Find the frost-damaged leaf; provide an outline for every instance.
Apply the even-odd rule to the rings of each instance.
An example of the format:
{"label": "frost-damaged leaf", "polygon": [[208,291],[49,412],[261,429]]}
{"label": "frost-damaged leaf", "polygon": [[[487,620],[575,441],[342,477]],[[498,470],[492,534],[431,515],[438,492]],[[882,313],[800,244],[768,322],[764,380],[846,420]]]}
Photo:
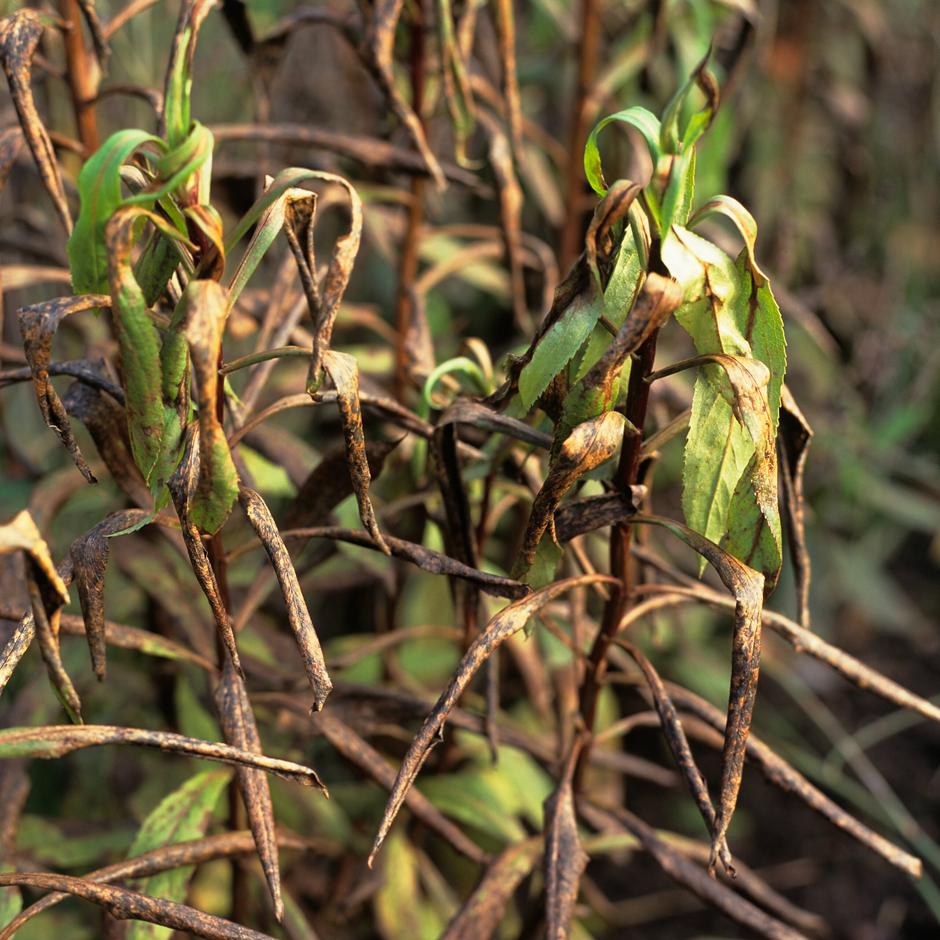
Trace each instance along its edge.
{"label": "frost-damaged leaf", "polygon": [[585,739],[579,736],[572,745],[556,789],[545,802],[546,940],[563,940],[570,936],[572,918],[582,876],[588,862],[588,857],[582,846],[578,830],[572,783],[573,773]]}
{"label": "frost-damaged leaf", "polygon": [[[630,654],[642,671],[650,690],[655,708],[672,755],[698,807],[710,834],[714,832],[717,815],[709,794],[707,784],[694,758],[679,716],[659,675],[647,657],[635,646],[625,641],[618,641],[620,646]],[[734,874],[731,855],[726,839],[722,838],[718,846],[718,855],[726,872]]]}
{"label": "frost-damaged leaf", "polygon": [[[142,824],[128,852],[131,857],[177,842],[195,839],[204,836],[220,798],[231,777],[231,772],[227,769],[200,772],[170,793],[151,811]],[[194,871],[193,866],[184,866],[148,877],[139,885],[143,894],[182,903],[186,897],[188,883]],[[127,940],[154,940],[170,937],[171,930],[149,923],[133,923],[128,927]]]}
{"label": "frost-damaged leaf", "polygon": [[427,141],[420,118],[402,96],[397,87],[394,75],[393,58],[396,28],[402,13],[405,0],[377,0],[372,9],[371,19],[361,47],[361,53],[363,60],[371,72],[394,113],[405,127],[439,189],[446,189],[446,180],[442,170]]}
{"label": "frost-damaged leaf", "polygon": [[[468,565],[454,558],[416,543],[390,536],[384,536],[392,556],[404,559],[431,573],[464,579],[476,585],[483,591],[493,596],[517,599],[529,593],[529,587],[515,580],[490,574]],[[320,538],[351,543],[378,550],[378,547],[368,534],[357,530],[331,526],[281,530],[281,537],[286,540],[301,538]]]}
{"label": "frost-damaged leaf", "polygon": [[70,601],[65,580],[52,562],[48,547],[29,512],[23,509],[11,522],[0,526],[0,554],[22,551],[26,559],[26,584],[29,594],[35,631],[51,683],[72,720],[81,722],[81,702],[62,663],[59,645],[59,624],[61,608]]}
{"label": "frost-damaged leaf", "polygon": [[554,513],[564,496],[580,477],[612,457],[618,450],[625,432],[626,420],[619,412],[611,411],[579,424],[565,440],[552,463],[544,483],[533,501],[518,561],[513,573],[517,579],[523,577],[533,564],[540,541],[548,529],[552,542],[557,544],[554,531]]}
{"label": "frost-damaged leaf", "polygon": [[195,435],[191,435],[185,454],[176,471],[167,483],[179,519],[181,531],[193,571],[208,602],[215,622],[218,635],[228,654],[229,660],[238,673],[242,671],[234,629],[206,549],[198,528],[192,520],[190,509],[191,496],[197,487],[196,477],[201,445]]}
{"label": "frost-damaged leaf", "polygon": [[81,453],[71,428],[66,410],[50,381],[51,349],[52,340],[62,319],[73,314],[110,305],[110,298],[105,295],[84,295],[60,298],[21,308],[16,312],[23,340],[25,355],[31,371],[38,404],[46,425],[55,431],[85,478],[92,484],[96,481]]}
{"label": "frost-damaged leaf", "polygon": [[717,817],[713,831],[711,868],[715,866],[735,808],[740,787],[747,742],[757,689],[761,650],[761,624],[763,604],[764,578],[762,574],[750,568],[689,527],[663,517],[637,515],[633,521],[664,527],[700,554],[715,570],[735,600],[731,671],[728,712],[722,756],[720,793]]}
{"label": "frost-damaged leaf", "polygon": [[[334,748],[355,766],[366,773],[387,790],[392,790],[396,775],[394,769],[382,755],[363,739],[347,724],[326,711],[313,716],[314,727],[323,734]],[[486,853],[438,810],[425,795],[412,787],[405,798],[405,804],[418,819],[448,842],[459,852],[476,863],[487,861]]]}
{"label": "frost-damaged leaf", "polygon": [[239,500],[252,527],[265,548],[278,579],[286,605],[289,622],[302,657],[306,674],[314,694],[314,710],[320,712],[333,686],[325,665],[321,647],[288,552],[269,509],[260,495],[247,487],[240,487]]}
{"label": "frost-damaged leaf", "polygon": [[79,215],[67,246],[73,289],[76,293],[102,293],[108,290],[108,252],[105,240],[105,228],[109,219],[122,202],[122,188],[121,168],[137,150],[148,144],[161,148],[165,146],[159,138],[142,130],[128,129],[114,133],[84,164],[77,180],[80,203]]}
{"label": "frost-damaged leaf", "polygon": [[440,940],[477,940],[494,936],[508,904],[521,882],[530,875],[542,851],[542,837],[538,836],[507,848],[493,861],[468,899],[450,922]]}
{"label": "frost-damaged leaf", "polygon": [[813,432],[785,384],[782,391],[778,441],[781,458],[781,476],[783,484],[785,509],[788,521],[787,532],[788,543],[793,564],[797,595],[798,623],[807,630],[811,625],[809,599],[811,564],[805,542],[804,469]]}
{"label": "frost-damaged leaf", "polygon": [[614,492],[573,501],[558,509],[555,514],[554,521],[556,538],[559,544],[570,541],[577,536],[604,527],[621,523],[627,520],[637,512],[645,499],[647,490],[645,486],[633,486],[627,488],[625,492]]}
{"label": "frost-damaged leaf", "polygon": [[389,555],[390,551],[379,528],[370,495],[371,474],[366,451],[359,394],[359,375],[358,364],[352,355],[326,349],[323,356],[323,368],[329,376],[337,392],[337,402],[342,423],[348,467],[359,510],[360,519],[380,550]]}
{"label": "frost-damaged leaf", "polygon": [[0,874],[0,885],[16,885],[66,893],[82,898],[105,908],[117,919],[140,921],[160,925],[168,931],[177,930],[210,940],[270,940],[269,936],[176,902],[146,896],[139,893],[66,875],[27,872],[23,873]]}
{"label": "frost-damaged leaf", "polygon": [[75,583],[78,591],[93,670],[100,682],[106,677],[106,636],[104,604],[104,582],[110,547],[109,535],[126,529],[149,517],[149,513],[138,509],[114,512],[73,542],[70,548]]}
{"label": "frost-damaged leaf", "polygon": [[217,408],[221,344],[228,307],[227,293],[221,285],[212,280],[195,280],[190,282],[179,303],[186,339],[189,345],[198,406],[199,450],[198,481],[189,512],[190,519],[201,531],[213,534],[224,524],[238,495],[238,475]]}
{"label": "frost-damaged leaf", "polygon": [[495,433],[499,433],[544,449],[549,449],[552,444],[552,437],[520,420],[493,410],[483,403],[464,398],[458,398],[442,413],[437,422],[438,427],[448,423],[467,424]]}
{"label": "frost-damaged leaf", "polygon": [[310,768],[292,762],[255,754],[224,744],[196,739],[173,733],[106,725],[58,725],[26,728],[10,728],[0,731],[0,759],[23,758],[57,758],[74,751],[90,747],[118,744],[137,745],[228,764],[255,767],[285,779],[309,787],[322,785],[316,772]]}
{"label": "frost-damaged leaf", "polygon": [[604,815],[613,818],[636,836],[666,874],[679,884],[687,888],[707,904],[720,910],[736,922],[771,940],[806,940],[805,935],[773,917],[708,874],[696,864],[660,838],[653,829],[640,819],[622,808],[604,810]]}
{"label": "frost-damaged leaf", "polygon": [[[239,790],[246,810],[249,824],[273,902],[275,916],[279,922],[283,919],[284,908],[281,892],[281,883],[274,813],[267,776],[261,771],[241,766],[236,772]],[[242,677],[227,662],[214,695],[224,737],[228,744],[256,754],[262,754],[262,746],[254,715]]]}
{"label": "frost-damaged leaf", "polygon": [[43,15],[36,10],[25,8],[15,12],[0,22],[0,62],[6,75],[23,134],[31,151],[41,179],[67,232],[71,234],[72,220],[52,143],[36,109],[30,84],[32,61],[44,30]]}
{"label": "frost-damaged leaf", "polygon": [[[775,587],[782,563],[782,538],[777,497],[777,462],[775,434],[766,391],[770,376],[767,366],[758,360],[718,353],[712,353],[676,363],[651,375],[650,380],[693,366],[700,366],[705,374],[710,393],[718,392],[729,406],[736,423],[745,429],[753,447],[753,453],[736,484],[728,509],[727,533],[722,546],[742,562],[764,573],[767,594]],[[725,445],[724,428],[717,428],[693,406],[692,423],[686,449],[686,467],[706,466]],[[727,385],[722,379],[715,366],[723,370]]]}
{"label": "frost-damaged leaf", "polygon": [[579,587],[601,582],[618,583],[610,575],[593,574],[558,581],[508,606],[494,616],[473,642],[461,660],[447,688],[442,694],[411,744],[396,778],[369,860],[370,867],[409,790],[426,759],[448,716],[482,664],[504,641],[522,629],[533,615],[564,592]]}

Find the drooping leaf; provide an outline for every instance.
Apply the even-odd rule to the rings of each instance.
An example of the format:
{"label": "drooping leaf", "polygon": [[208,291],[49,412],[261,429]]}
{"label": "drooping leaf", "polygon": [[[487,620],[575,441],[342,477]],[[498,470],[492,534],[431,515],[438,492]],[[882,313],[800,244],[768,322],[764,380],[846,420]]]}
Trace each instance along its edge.
{"label": "drooping leaf", "polygon": [[607,188],[601,164],[601,160],[597,144],[597,139],[601,131],[610,124],[616,122],[632,127],[640,133],[646,143],[654,165],[658,164],[661,153],[660,143],[661,127],[659,119],[646,109],[638,105],[605,117],[594,126],[586,142],[584,154],[584,166],[587,180],[596,193],[602,196],[606,194]]}
{"label": "drooping leaf", "polygon": [[[130,856],[140,855],[171,843],[194,839],[204,835],[220,798],[231,776],[229,769],[203,771],[191,778],[161,801],[144,820],[128,852]],[[179,903],[185,901],[188,882],[193,872],[193,867],[182,867],[146,878],[140,886],[141,893]],[[130,925],[127,940],[153,940],[169,937],[172,931],[168,928],[149,923],[138,922]]]}

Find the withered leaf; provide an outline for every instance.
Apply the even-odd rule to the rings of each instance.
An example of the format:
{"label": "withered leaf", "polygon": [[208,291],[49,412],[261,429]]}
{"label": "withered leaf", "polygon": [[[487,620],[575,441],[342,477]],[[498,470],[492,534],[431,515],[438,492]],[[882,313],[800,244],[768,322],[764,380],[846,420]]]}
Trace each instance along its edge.
{"label": "withered leaf", "polygon": [[579,535],[607,526],[618,524],[625,521],[638,512],[646,496],[646,486],[632,486],[624,493],[608,493],[573,501],[561,507],[555,513],[554,520],[556,540],[560,543],[568,542]]}
{"label": "withered leaf", "polygon": [[[533,564],[539,544],[546,531],[552,529],[555,511],[566,493],[580,477],[609,459],[617,452],[625,432],[626,420],[619,412],[609,411],[593,419],[580,423],[564,441],[551,465],[548,475],[533,502],[518,562],[514,573],[517,578],[525,574]],[[550,532],[551,538],[555,539],[554,532]]]}
{"label": "withered leaf", "polygon": [[173,733],[106,725],[59,725],[25,728],[10,728],[0,731],[0,759],[21,758],[57,758],[74,751],[91,747],[118,744],[137,745],[228,764],[254,767],[304,786],[324,788],[316,772],[310,768],[288,761],[255,754],[224,744],[196,739]]}
{"label": "withered leaf", "polygon": [[149,515],[144,510],[132,510],[114,512],[72,543],[70,550],[75,582],[78,591],[93,670],[100,682],[104,680],[106,671],[106,650],[104,596],[104,582],[110,547],[109,535],[127,529]]}
{"label": "withered leaf", "polygon": [[242,487],[239,492],[239,500],[252,527],[265,548],[278,579],[287,609],[288,619],[302,657],[305,671],[314,695],[314,711],[321,710],[332,688],[332,683],[328,674],[320,643],[315,630],[289,554],[269,509],[260,495],[247,487]]}
{"label": "withered leaf", "polygon": [[635,516],[635,522],[654,524],[666,528],[705,558],[734,597],[735,605],[728,715],[722,759],[721,778],[718,811],[713,833],[713,855],[711,865],[715,865],[736,805],[743,770],[746,747],[757,689],[760,661],[764,579],[762,574],[750,568],[706,538],[688,527],[669,519],[656,516]]}
{"label": "withered leaf", "polygon": [[601,582],[616,583],[616,579],[600,574],[593,574],[558,581],[515,602],[497,613],[475,639],[461,660],[447,688],[442,694],[416,736],[402,762],[369,858],[371,865],[401,806],[407,793],[424,763],[449,714],[476,673],[492,652],[511,636],[521,630],[535,613],[562,593],[578,587]]}
{"label": "withered leaf", "polygon": [[268,936],[235,923],[200,911],[183,904],[158,898],[153,898],[132,891],[71,876],[36,872],[0,873],[0,885],[19,885],[66,893],[79,897],[106,908],[116,918],[149,922],[212,940],[271,940]]}
{"label": "withered leaf", "polygon": [[438,427],[448,423],[467,424],[496,433],[500,433],[532,445],[548,450],[552,443],[552,437],[520,420],[493,410],[483,403],[464,398],[458,398],[442,413],[437,422]]}
{"label": "withered leaf", "polygon": [[785,383],[781,390],[781,405],[778,430],[778,442],[781,458],[781,475],[783,486],[785,509],[788,521],[787,536],[796,582],[798,621],[802,627],[809,629],[811,625],[809,599],[811,564],[805,541],[804,471],[813,432]]}
{"label": "withered leaf", "polygon": [[[660,720],[663,732],[674,759],[700,811],[710,833],[714,831],[717,817],[705,780],[694,758],[680,718],[659,675],[647,657],[635,645],[620,640],[619,645],[628,652],[640,668],[649,687],[655,709]],[[724,837],[718,846],[718,854],[726,872],[734,873],[730,851]]]}
{"label": "withered leaf", "polygon": [[[240,766],[237,770],[238,787],[247,812],[249,824],[273,902],[275,915],[279,922],[283,919],[284,905],[281,893],[281,879],[273,808],[267,776],[262,770]],[[238,748],[258,755],[262,754],[262,746],[254,715],[243,680],[230,663],[226,663],[215,696],[223,734],[228,743]]]}
{"label": "withered leaf", "polygon": [[51,346],[53,337],[62,319],[73,314],[110,305],[110,298],[105,295],[82,295],[61,298],[21,308],[16,312],[23,340],[26,357],[31,371],[38,404],[47,426],[55,430],[85,478],[92,483],[96,481],[82,455],[72,431],[64,405],[50,382]]}
{"label": "withered leaf", "polygon": [[572,918],[582,876],[588,862],[588,857],[581,843],[577,824],[572,783],[572,776],[584,739],[578,736],[573,744],[557,787],[545,803],[546,940],[563,940],[570,936]]}
{"label": "withered leaf", "polygon": [[537,836],[507,848],[493,861],[471,894],[449,924],[440,940],[474,940],[494,936],[504,913],[506,906],[519,885],[531,872],[542,850],[542,836]]}
{"label": "withered leaf", "polygon": [[363,431],[361,408],[359,396],[359,371],[355,358],[348,354],[326,349],[323,355],[323,368],[328,373],[337,393],[337,402],[342,422],[349,472],[363,524],[381,551],[386,554],[390,554],[377,522],[369,491],[371,479]]}
{"label": "withered leaf", "polygon": [[31,151],[41,179],[68,234],[72,232],[72,221],[62,180],[51,141],[36,108],[30,84],[33,59],[44,30],[43,14],[31,8],[21,8],[0,22],[0,62],[6,75],[23,134]]}
{"label": "withered leaf", "polygon": [[[402,558],[429,572],[464,579],[477,585],[480,589],[493,596],[517,599],[529,593],[530,587],[515,580],[494,575],[469,566],[449,556],[413,542],[386,535],[385,540],[392,556]],[[322,538],[351,543],[378,550],[373,540],[365,532],[333,526],[324,526],[282,530],[281,537],[286,540],[297,538]]]}
{"label": "withered leaf", "polygon": [[[356,733],[349,725],[326,711],[313,716],[314,725],[341,754],[357,767],[365,772],[388,791],[393,787],[396,775],[393,768],[382,755]],[[426,796],[416,789],[411,788],[405,798],[405,804],[417,818],[447,841],[459,852],[475,862],[486,861],[486,853],[436,808]]]}

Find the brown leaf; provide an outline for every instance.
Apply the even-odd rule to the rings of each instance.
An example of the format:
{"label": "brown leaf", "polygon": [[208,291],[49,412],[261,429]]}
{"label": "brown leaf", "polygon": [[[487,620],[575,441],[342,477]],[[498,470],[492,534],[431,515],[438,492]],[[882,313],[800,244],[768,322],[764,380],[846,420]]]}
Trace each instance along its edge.
{"label": "brown leaf", "polygon": [[[404,559],[431,573],[459,578],[471,582],[490,595],[515,600],[529,593],[530,587],[515,580],[494,575],[469,566],[449,556],[413,542],[386,535],[385,540],[392,556]],[[341,541],[379,550],[373,540],[365,532],[333,526],[314,527],[282,530],[280,534],[283,540],[319,538]]]}
{"label": "brown leaf", "polygon": [[717,819],[713,831],[713,855],[711,866],[715,865],[736,805],[742,777],[746,747],[757,689],[760,662],[764,577],[735,558],[708,539],[684,525],[662,517],[637,515],[633,521],[662,526],[678,537],[708,561],[734,597],[735,605],[728,714],[722,758],[721,779]]}
{"label": "brown leaf", "polygon": [[572,777],[584,740],[581,736],[575,739],[556,789],[545,802],[546,940],[563,940],[570,936],[572,918],[582,876],[588,862],[588,857],[581,844],[577,823],[572,784]]}
{"label": "brown leaf", "polygon": [[[242,766],[237,768],[238,787],[246,810],[250,827],[272,899],[276,918],[280,923],[284,914],[284,906],[281,894],[281,879],[273,808],[267,776],[262,770]],[[258,755],[262,754],[262,746],[254,715],[243,679],[230,663],[226,663],[215,696],[223,733],[226,742],[238,748]]]}
{"label": "brown leaf", "polygon": [[31,151],[41,179],[68,234],[72,234],[72,220],[52,143],[35,106],[30,83],[33,58],[44,30],[43,15],[30,7],[17,10],[0,22],[0,62],[6,75],[23,134]]}
{"label": "brown leaf", "polygon": [[33,872],[0,873],[0,886],[17,885],[67,893],[82,898],[105,908],[116,918],[145,921],[213,940],[270,940],[269,936],[215,916],[172,901],[150,897],[131,891],[71,876]]}
{"label": "brown leaf", "polygon": [[[625,641],[618,641],[619,645],[630,654],[643,673],[650,690],[655,708],[672,755],[696,803],[710,833],[715,831],[717,816],[704,778],[695,761],[679,716],[660,677],[652,664],[636,646]],[[727,873],[734,874],[731,856],[726,840],[723,836],[718,845],[718,855]]]}
{"label": "brown leaf", "polygon": [[24,757],[50,759],[90,747],[118,744],[137,745],[228,764],[235,766],[241,765],[259,769],[304,786],[325,789],[316,772],[310,768],[288,761],[255,754],[224,744],[196,739],[173,733],[106,725],[57,725],[26,728],[11,728],[0,731],[0,759]]}
{"label": "brown leaf", "polygon": [[323,356],[323,368],[328,373],[337,393],[337,401],[342,422],[348,467],[362,522],[381,551],[386,554],[390,553],[377,523],[369,491],[371,479],[363,431],[359,391],[359,372],[356,360],[348,354],[326,349]]}
{"label": "brown leaf", "polygon": [[372,9],[371,19],[360,50],[361,55],[392,110],[405,127],[439,189],[446,188],[446,181],[442,170],[427,141],[420,118],[404,100],[395,83],[393,60],[395,33],[405,0],[377,0]]}
{"label": "brown leaf", "polygon": [[407,793],[424,763],[449,714],[480,667],[494,650],[511,636],[523,628],[532,616],[545,605],[566,591],[580,586],[602,582],[618,583],[608,575],[594,574],[559,581],[527,596],[506,607],[494,616],[473,642],[461,660],[447,688],[442,694],[416,736],[402,762],[369,858],[370,867],[402,804]]}
{"label": "brown leaf", "polygon": [[493,861],[471,894],[449,924],[440,940],[481,940],[495,935],[507,905],[519,885],[532,871],[542,849],[542,837],[537,836],[507,848]]}
{"label": "brown leaf", "polygon": [[279,581],[287,609],[288,619],[302,657],[307,678],[314,693],[314,711],[321,710],[333,686],[327,671],[321,647],[288,552],[269,509],[260,495],[247,487],[242,487],[239,492],[239,500],[253,529],[264,546]]}
{"label": "brown leaf", "polygon": [[570,502],[556,510],[554,517],[555,535],[560,544],[571,540],[579,535],[629,520],[641,507],[646,496],[646,486],[631,486],[628,494],[618,492],[598,495]]}
{"label": "brown leaf", "polygon": [[787,386],[783,385],[781,392],[781,405],[779,417],[778,444],[781,458],[781,471],[785,508],[788,520],[787,533],[788,543],[793,564],[797,595],[798,623],[807,630],[811,627],[809,600],[811,573],[811,564],[805,541],[804,470],[813,433]]}
{"label": "brown leaf", "polygon": [[114,512],[72,543],[70,550],[75,582],[78,591],[93,670],[100,682],[104,680],[106,672],[106,648],[104,602],[104,582],[110,547],[109,536],[133,525],[148,517],[147,511],[131,509]]}
{"label": "brown leaf", "polygon": [[502,434],[547,450],[553,445],[550,435],[544,433],[516,418],[497,412],[483,403],[464,398],[457,398],[442,414],[436,423],[438,427],[449,423],[467,424],[496,433]]}
{"label": "brown leaf", "polygon": [[219,638],[227,652],[230,661],[238,673],[242,672],[233,625],[199,529],[191,519],[190,508],[191,495],[197,486],[196,480],[197,468],[201,466],[200,455],[201,441],[191,434],[182,460],[167,483],[180,523],[181,531],[193,571],[209,604]]}
{"label": "brown leaf", "polygon": [[[141,878],[178,868],[201,864],[215,859],[250,854],[256,849],[251,833],[247,831],[235,831],[181,842],[171,843],[94,871],[84,876],[84,880],[99,883],[107,883],[134,878]],[[17,931],[39,914],[66,899],[70,895],[60,892],[52,892],[26,908],[0,932],[0,940],[11,940]],[[304,839],[280,832],[276,838],[282,847],[302,849],[306,846]]]}
{"label": "brown leaf", "polygon": [[[586,473],[608,460],[617,452],[625,432],[625,418],[619,412],[609,411],[596,418],[578,424],[565,440],[551,465],[548,475],[533,502],[518,562],[514,571],[516,577],[520,577],[532,566],[541,538],[553,525],[554,514],[564,496],[574,483]],[[550,532],[551,538],[555,539],[554,532]]]}
{"label": "brown leaf", "polygon": [[17,313],[21,333],[23,338],[26,357],[32,373],[37,400],[46,425],[55,431],[85,478],[92,484],[96,481],[82,455],[72,431],[66,410],[50,381],[51,343],[61,321],[64,317],[87,310],[110,306],[110,298],[104,295],[81,295],[61,298],[20,308]]}
{"label": "brown leaf", "polygon": [[[355,732],[349,725],[327,712],[322,712],[312,717],[314,725],[342,755],[386,789],[391,790],[394,784],[396,775],[393,768],[382,755]],[[417,818],[447,841],[459,852],[476,863],[484,862],[487,858],[486,853],[438,810],[420,791],[412,788],[405,797],[405,804]]]}

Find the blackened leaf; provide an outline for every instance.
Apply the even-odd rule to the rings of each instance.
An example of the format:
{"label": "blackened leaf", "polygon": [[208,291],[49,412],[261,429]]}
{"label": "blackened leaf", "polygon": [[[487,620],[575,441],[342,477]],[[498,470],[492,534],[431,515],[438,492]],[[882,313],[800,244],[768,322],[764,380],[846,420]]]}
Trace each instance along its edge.
{"label": "blackened leaf", "polygon": [[64,317],[77,313],[110,305],[110,298],[105,295],[84,295],[62,298],[20,308],[17,313],[25,354],[31,370],[38,403],[47,426],[55,430],[85,478],[90,482],[96,482],[81,453],[71,428],[66,410],[50,381],[51,343],[61,321]]}
{"label": "blackened leaf", "polygon": [[686,543],[710,563],[735,599],[730,689],[722,762],[718,811],[712,838],[712,867],[717,862],[735,807],[742,777],[746,747],[757,689],[761,649],[761,622],[763,605],[764,577],[735,558],[715,544],[690,528],[672,520],[656,516],[636,516],[634,521],[662,526]]}
{"label": "blackened leaf", "polygon": [[566,591],[585,585],[602,582],[617,583],[608,575],[594,574],[558,581],[506,607],[492,618],[464,655],[447,688],[442,694],[416,736],[403,760],[388,802],[369,860],[371,865],[401,806],[407,793],[424,763],[450,712],[478,670],[490,655],[500,644],[523,628],[532,616],[545,605]]}
{"label": "blackened leaf", "polygon": [[254,754],[223,744],[196,739],[172,733],[105,725],[61,725],[24,728],[10,728],[0,731],[0,759],[20,758],[56,758],[83,748],[116,744],[125,744],[149,747],[178,754],[222,762],[227,764],[255,767],[302,785],[323,787],[314,770],[292,762]]}
{"label": "blackened leaf", "polygon": [[[231,775],[228,769],[199,772],[164,798],[145,818],[128,852],[130,856],[140,855],[171,843],[199,838],[204,835]],[[184,866],[146,878],[140,886],[141,893],[181,903],[186,897],[188,883],[194,871],[193,866]],[[172,934],[168,928],[149,923],[130,924],[126,940],[164,940]]]}
{"label": "blackened leaf", "polygon": [[[275,915],[278,921],[283,920],[284,907],[282,898],[279,860],[273,808],[267,776],[261,770],[240,766],[236,771],[239,790],[246,809],[249,823],[274,906]],[[215,693],[216,703],[225,740],[231,745],[256,754],[262,754],[261,740],[243,679],[230,664],[226,665]]]}
{"label": "blackened leaf", "polygon": [[448,423],[467,424],[495,433],[500,433],[544,449],[550,449],[552,442],[552,437],[520,420],[496,411],[482,403],[465,398],[457,398],[442,414],[437,422],[437,427]]}
{"label": "blackened leaf", "polygon": [[70,548],[74,577],[79,596],[93,669],[100,682],[106,677],[106,649],[104,595],[104,581],[110,546],[109,535],[127,529],[150,515],[142,510],[123,510],[109,515],[100,523],[74,541]]}
{"label": "blackened leaf", "polygon": [[328,374],[337,392],[337,401],[342,422],[349,473],[355,493],[361,520],[378,547],[386,554],[390,554],[377,523],[369,491],[371,478],[362,426],[362,418],[359,394],[359,371],[355,358],[347,354],[331,350],[324,350],[323,367]]}
{"label": "blackened leaf", "polygon": [[320,711],[330,693],[332,686],[325,664],[321,647],[288,552],[269,509],[260,495],[247,487],[241,487],[239,494],[239,500],[253,529],[264,546],[279,581],[287,609],[288,619],[302,657],[306,674],[314,694],[314,711]]}
{"label": "blackened leaf", "polygon": [[36,109],[30,84],[32,61],[44,30],[43,15],[35,10],[23,7],[0,22],[0,62],[6,75],[23,134],[31,151],[42,181],[68,234],[72,229],[72,221],[60,173],[51,141]]}
{"label": "blackened leaf", "polygon": [[169,930],[178,930],[210,940],[270,940],[269,936],[179,903],[145,896],[139,893],[70,876],[35,872],[25,873],[0,874],[0,885],[19,885],[68,893],[104,907],[116,918],[162,925]]}

